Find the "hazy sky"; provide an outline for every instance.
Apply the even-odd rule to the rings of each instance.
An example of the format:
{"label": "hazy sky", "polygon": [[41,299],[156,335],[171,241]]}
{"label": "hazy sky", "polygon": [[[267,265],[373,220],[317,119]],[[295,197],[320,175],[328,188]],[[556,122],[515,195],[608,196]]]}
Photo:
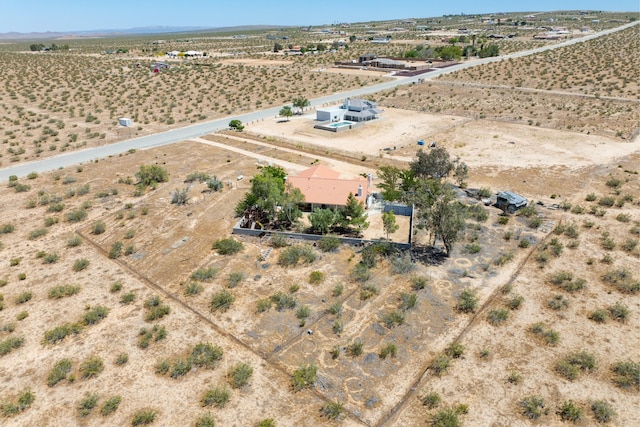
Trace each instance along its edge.
{"label": "hazy sky", "polygon": [[611,0],[607,1],[577,0],[545,0],[528,2],[509,0],[480,1],[460,0],[441,1],[417,0],[322,0],[318,1],[302,0],[128,0],[0,0],[0,33],[11,32],[75,31],[101,29],[120,29],[149,26],[196,26],[217,27],[250,24],[294,25],[316,25],[330,23],[396,19],[400,18],[440,16],[446,14],[524,11],[569,10],[639,11],[640,0]]}

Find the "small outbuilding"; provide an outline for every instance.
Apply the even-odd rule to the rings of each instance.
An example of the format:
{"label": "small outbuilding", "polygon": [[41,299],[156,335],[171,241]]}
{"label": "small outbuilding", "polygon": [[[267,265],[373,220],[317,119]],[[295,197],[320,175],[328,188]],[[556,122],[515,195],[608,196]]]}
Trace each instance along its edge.
{"label": "small outbuilding", "polygon": [[510,191],[498,192],[497,197],[496,206],[505,212],[512,213],[523,207],[527,206],[528,200],[524,197],[520,195]]}

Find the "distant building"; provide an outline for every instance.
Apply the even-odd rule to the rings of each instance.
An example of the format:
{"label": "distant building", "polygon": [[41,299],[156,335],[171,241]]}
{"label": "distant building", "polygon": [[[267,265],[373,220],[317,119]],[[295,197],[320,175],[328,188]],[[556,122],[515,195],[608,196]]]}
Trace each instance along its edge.
{"label": "distant building", "polygon": [[321,121],[325,121],[338,122],[343,120],[347,120],[355,122],[369,121],[377,118],[377,117],[380,112],[374,102],[362,99],[349,99],[344,102],[342,106],[338,106],[322,109],[318,109],[316,115],[316,120]]}
{"label": "distant building", "polygon": [[497,194],[496,206],[505,212],[512,213],[521,208],[527,206],[528,200],[524,197],[510,191],[504,191]]}

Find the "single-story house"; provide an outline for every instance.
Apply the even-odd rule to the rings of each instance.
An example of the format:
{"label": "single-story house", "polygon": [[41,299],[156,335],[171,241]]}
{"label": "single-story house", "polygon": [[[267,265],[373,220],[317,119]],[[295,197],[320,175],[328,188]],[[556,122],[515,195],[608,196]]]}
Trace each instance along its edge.
{"label": "single-story house", "polygon": [[360,177],[353,179],[340,179],[340,173],[324,165],[316,165],[301,172],[295,176],[287,176],[286,181],[286,185],[299,189],[305,197],[305,201],[302,209],[306,211],[311,211],[316,208],[338,208],[345,205],[350,193],[352,193],[358,201],[362,202],[368,208],[373,200],[370,181],[368,178]]}
{"label": "single-story house", "polygon": [[362,99],[347,99],[342,106],[338,106],[322,109],[318,109],[316,113],[316,120],[321,121],[325,121],[338,122],[344,120],[359,122],[376,119],[380,112],[374,102]]}

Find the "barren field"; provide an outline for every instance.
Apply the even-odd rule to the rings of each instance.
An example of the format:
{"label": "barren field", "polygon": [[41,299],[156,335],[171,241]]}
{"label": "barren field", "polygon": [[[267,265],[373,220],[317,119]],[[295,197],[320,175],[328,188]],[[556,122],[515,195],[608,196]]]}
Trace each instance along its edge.
{"label": "barren field", "polygon": [[[0,184],[0,425],[44,425],[156,425],[303,426],[314,425],[385,426],[444,425],[497,426],[640,425],[640,146],[632,135],[639,122],[637,72],[610,48],[615,43],[636,54],[638,27],[584,48],[575,45],[563,66],[555,54],[480,67],[478,75],[461,75],[373,96],[383,109],[380,119],[337,134],[313,128],[315,114],[249,123],[243,132],[225,132],[150,150],[141,150]],[[83,55],[0,52],[8,71],[0,79],[6,89],[0,96],[0,127],[3,133],[1,166],[124,138],[115,134],[115,118],[136,110],[141,134],[258,106],[259,102],[277,105],[295,95],[308,97],[371,83],[380,77],[309,72],[331,63],[322,56],[282,58],[267,52],[274,42],[251,36],[242,42],[228,37],[168,43],[161,48],[206,46],[219,55],[246,48],[248,56],[202,65],[190,61],[159,75],[124,64],[122,57],[86,57],[105,48],[105,41],[82,41]],[[415,230],[413,250],[377,256],[367,276],[357,270],[366,248],[343,245],[327,253],[319,246],[289,239],[284,246],[272,236],[234,237],[242,246],[231,256],[213,248],[213,243],[230,236],[237,205],[263,166],[280,164],[290,175],[319,162],[340,171],[345,178],[371,172],[378,186],[377,168],[385,164],[403,167],[416,156],[417,140],[435,141],[469,166],[469,190],[519,192],[532,202],[529,208],[508,217],[455,186],[458,201],[470,207],[465,230],[449,257],[430,245],[426,230]],[[577,76],[585,63],[597,64],[601,57],[611,65],[567,86],[559,74],[540,73],[541,67],[565,67],[563,76]],[[138,188],[135,175],[142,165],[158,165],[168,172],[168,181]],[[379,213],[371,213],[365,238],[385,237]],[[286,252],[293,246],[310,254],[309,262],[285,266]],[[222,182],[219,192],[187,177],[199,171]],[[451,22],[419,21],[450,31],[465,24],[457,18]],[[391,240],[404,241],[410,230],[405,217]],[[359,39],[342,57],[364,51],[370,45]],[[172,204],[175,191],[187,189],[186,205]],[[296,43],[320,37],[293,30]],[[396,37],[411,42],[426,36],[417,31]],[[580,22],[574,13],[565,12],[557,22]],[[406,49],[401,43],[375,49]],[[437,424],[456,418],[460,424]]]}

